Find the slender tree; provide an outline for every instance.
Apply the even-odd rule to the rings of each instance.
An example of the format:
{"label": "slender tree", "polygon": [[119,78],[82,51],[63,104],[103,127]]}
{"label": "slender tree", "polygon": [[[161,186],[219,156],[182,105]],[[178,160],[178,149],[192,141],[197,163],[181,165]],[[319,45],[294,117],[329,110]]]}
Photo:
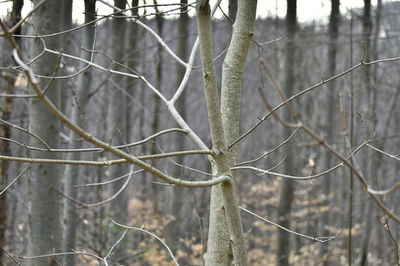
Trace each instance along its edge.
{"label": "slender tree", "polygon": [[[85,107],[88,103],[90,90],[89,92],[91,78],[90,69],[86,69],[79,77],[77,81],[76,88],[77,88],[75,101],[72,108],[71,115],[72,121],[81,127],[85,127],[85,123],[84,119],[85,115]],[[63,237],[63,251],[69,251],[75,249],[76,235],[78,216],[75,205],[72,201],[66,198],[64,202],[63,216],[64,220]],[[64,178],[65,178],[64,189],[64,194],[71,198],[77,198],[78,194],[77,189],[73,187],[80,175],[78,166],[67,165],[65,169]],[[84,28],[82,32],[83,47],[87,49],[91,49],[94,41],[94,29],[93,24]],[[89,23],[95,19],[96,13],[95,4],[97,0],[85,0],[85,23]],[[82,142],[77,140],[78,136],[72,132],[68,138],[73,142],[69,143],[71,148],[81,148]],[[65,265],[75,265],[75,256],[65,256]],[[67,159],[72,160],[81,160],[81,153],[69,153]],[[82,50],[81,57],[82,58],[90,62],[91,54]],[[83,63],[79,66],[82,68],[86,67],[86,63]]]}
{"label": "slender tree", "polygon": [[[375,120],[375,108],[374,104],[376,95],[375,91],[372,86],[372,81],[373,77],[371,76],[372,72],[370,67],[363,68],[363,81],[365,85],[367,98],[366,100],[368,107],[368,111],[365,115],[365,120],[369,121],[366,130],[365,135],[369,137],[373,137],[376,125]],[[363,219],[365,230],[369,234],[363,234],[361,241],[361,248],[360,257],[361,257],[360,266],[368,265],[368,256],[372,233],[374,225],[372,217],[373,217],[374,210],[372,202],[369,200],[366,204],[366,208],[364,208],[362,217],[368,217],[368,219]],[[371,58],[371,53],[370,49],[371,45],[372,23],[371,10],[371,0],[364,0],[364,6],[362,20],[362,28],[364,48],[364,59],[367,63]],[[374,160],[375,154],[369,149],[364,155],[364,164],[368,172],[369,180],[374,183],[376,170],[376,160]],[[349,263],[352,263],[351,259],[349,259]]]}
{"label": "slender tree", "polygon": [[[60,252],[61,244],[61,199],[56,190],[60,188],[60,183],[62,175],[61,171],[62,167],[58,165],[40,164],[36,164],[31,167],[29,189],[29,224],[28,253],[31,256]],[[59,143],[60,124],[58,120],[51,114],[50,114],[39,98],[32,98],[29,103],[29,131],[39,136],[47,142],[45,144],[53,148],[58,147]],[[58,1],[48,1],[32,14],[32,22],[34,26],[35,34],[53,33],[60,30],[60,24],[61,10]],[[46,76],[52,76],[58,68],[58,61],[56,55],[46,53],[31,66],[36,72]],[[53,81],[48,84],[49,80],[43,79],[40,83],[41,86],[49,85],[46,95],[56,106],[60,106],[60,91],[58,85],[58,81]],[[59,263],[53,258],[40,258],[42,259],[29,260],[29,265],[34,266],[56,265]],[[56,159],[57,154],[39,151],[31,151],[31,157],[41,158]],[[35,39],[31,46],[31,56],[34,57],[41,53],[43,48],[39,39]],[[53,49],[58,47],[59,43],[57,37],[45,39],[46,46]],[[31,137],[30,142],[30,146],[43,147],[43,143]],[[35,0],[33,4],[38,4],[40,0]]]}
{"label": "slender tree", "polygon": [[[127,121],[127,98],[125,95],[126,92],[124,87],[109,83],[109,92],[110,96],[107,125],[108,129],[107,134],[111,144],[124,144],[128,142]],[[118,17],[118,12],[111,22],[111,37],[110,39],[111,55],[114,61],[124,64],[124,41],[126,26],[126,22],[125,18]],[[112,216],[116,219],[127,221],[127,192],[125,189],[112,203],[111,210]],[[111,167],[110,175],[113,179],[121,176],[127,172],[126,166],[122,165]],[[126,180],[120,180],[112,183],[111,193],[114,194],[120,190]],[[114,5],[121,9],[126,9],[126,0],[115,0]],[[114,66],[115,69],[121,70],[122,67]],[[109,78],[112,79],[114,75]],[[116,45],[118,43],[121,45]]]}
{"label": "slender tree", "polygon": [[[285,50],[285,71],[286,75],[284,83],[285,94],[290,97],[293,93],[295,84],[295,63],[296,50],[295,39],[297,23],[297,0],[287,0],[286,26],[287,36],[287,40]],[[290,226],[290,218],[294,192],[294,187],[295,183],[289,179],[283,179],[281,186],[280,196],[278,210],[278,220],[280,225],[289,228]],[[289,265],[290,241],[290,234],[283,230],[278,230],[276,264],[282,266]],[[285,174],[294,174],[294,169],[293,150],[290,145],[287,151],[288,155],[285,161]],[[284,137],[288,138],[291,133],[289,128],[284,128]],[[290,116],[289,112],[286,112],[284,117],[287,121],[290,120]]]}
{"label": "slender tree", "polygon": [[[213,63],[213,56],[210,23],[210,12],[208,1],[204,1],[199,6],[197,11],[198,29],[200,41],[200,48],[204,83],[213,149],[219,153],[211,161],[213,168],[213,172],[216,176],[225,175],[233,176],[230,168],[236,160],[237,148],[236,146],[228,150],[227,145],[235,140],[239,135],[240,108],[243,70],[252,37],[256,11],[257,1],[248,1],[240,0],[238,4],[238,13],[227,54],[224,60],[221,90],[221,106],[215,77],[215,67]],[[206,261],[206,265],[226,265],[228,261],[229,241],[225,240],[230,239],[233,255],[236,265],[247,265],[247,248],[237,204],[238,204],[233,180],[220,185],[213,187],[211,193],[209,234]],[[228,230],[230,238],[226,238]]]}

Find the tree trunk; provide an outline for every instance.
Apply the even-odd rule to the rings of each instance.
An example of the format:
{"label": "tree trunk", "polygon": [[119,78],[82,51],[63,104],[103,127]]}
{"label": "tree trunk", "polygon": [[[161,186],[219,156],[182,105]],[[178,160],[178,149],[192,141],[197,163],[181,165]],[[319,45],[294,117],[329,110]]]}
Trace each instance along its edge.
{"label": "tree trunk", "polygon": [[[331,10],[328,33],[329,35],[329,43],[327,59],[328,59],[328,77],[334,76],[336,72],[337,58],[336,60],[337,51],[338,33],[340,18],[340,0],[331,0]],[[323,125],[325,133],[328,139],[332,141],[332,133],[337,129],[335,121],[332,121],[332,116],[335,112],[335,108],[337,100],[335,96],[335,82],[330,82],[327,89],[327,93],[325,101],[326,111],[323,119],[325,123]],[[326,203],[324,204],[330,205],[330,199],[329,195],[332,194],[331,187],[331,175],[327,175],[323,180],[323,192],[326,198]],[[325,229],[329,225],[331,214],[330,212],[326,212],[323,216],[321,221],[322,235],[328,235],[329,231]],[[321,257],[327,256],[326,257],[323,262],[325,266],[329,264],[330,256],[328,247],[330,242],[326,242],[321,247]],[[330,153],[323,150],[323,157],[322,170],[328,169],[331,165],[332,157]]]}
{"label": "tree trunk", "polygon": [[[29,186],[29,223],[28,252],[29,256],[48,254],[60,251],[61,243],[61,221],[60,217],[61,203],[61,199],[55,189],[60,189],[60,182],[62,175],[60,166],[47,164],[35,164],[31,166],[31,174]],[[58,121],[37,98],[32,98],[29,104],[29,131],[43,138],[50,147],[58,147],[59,142],[60,126]],[[40,34],[51,32],[56,32],[60,30],[59,20],[61,16],[59,4],[57,1],[48,1],[32,14],[32,21],[36,31]],[[36,73],[48,76],[52,76],[57,63],[57,56],[46,53],[40,57],[40,59],[31,66]],[[60,91],[58,85],[58,81],[52,81],[45,95],[56,105],[60,105]],[[29,260],[28,265],[34,266],[58,265],[56,259],[50,257],[38,259]],[[35,151],[31,151],[32,158],[41,158],[56,159],[57,155],[54,153]],[[31,47],[31,57],[37,56],[43,48],[38,38]],[[54,37],[46,39],[46,46],[53,49],[58,47],[58,38]],[[31,138],[30,142],[30,146],[43,147],[42,143],[35,139]],[[43,88],[49,81],[44,79],[40,84]],[[35,0],[33,4],[38,4],[39,0]]]}
{"label": "tree trunk", "polygon": [[[220,108],[218,90],[216,82],[211,32],[210,10],[208,0],[200,3],[197,10],[198,29],[200,42],[200,50],[207,107],[213,147],[215,154],[212,158],[213,173],[217,176],[225,175],[232,176],[230,166],[235,160],[237,148],[228,151],[227,144],[238,136],[239,132],[240,110],[237,110],[240,104],[241,92],[241,82],[244,64],[252,37],[257,1],[243,1],[239,1],[238,19],[235,24],[232,39],[224,64],[223,72],[222,99],[223,103]],[[247,265],[247,244],[242,225],[233,179],[213,188],[211,194],[210,217],[208,247],[205,260],[207,265],[228,265],[229,239],[231,241],[233,256],[236,265]],[[226,238],[226,224],[229,231],[229,238]]]}
{"label": "tree trunk", "polygon": [[[173,248],[179,249],[178,245],[179,243],[179,236],[182,237],[181,230],[183,227],[184,220],[182,216],[182,211],[187,194],[185,193],[188,189],[180,187],[174,186],[172,187],[171,213],[174,218],[169,224],[167,228],[169,243],[171,243]],[[187,4],[188,0],[181,0],[181,4],[180,17],[178,23],[178,38],[179,38],[177,50],[177,54],[182,60],[186,61],[188,56],[188,45],[189,25],[190,21],[187,12],[188,11]],[[176,104],[176,107],[182,118],[185,122],[187,117],[186,112],[186,90],[184,90],[181,95]],[[185,146],[185,138],[178,134],[174,136],[175,149],[178,151],[184,150]],[[181,81],[185,74],[186,70],[179,64],[177,64],[177,71],[176,88],[178,88]],[[182,169],[175,166],[173,176],[181,176]],[[174,160],[179,164],[184,164],[184,158],[180,156]]]}
{"label": "tree trunk", "polygon": [[[87,104],[89,97],[89,90],[91,81],[90,68],[80,75],[77,81],[77,94],[76,101],[72,108],[71,120],[79,126],[84,126],[84,119],[85,107]],[[77,221],[78,217],[74,203],[67,199],[64,199],[64,210],[63,247],[63,251],[69,252],[76,248],[75,246]],[[78,196],[77,189],[73,187],[79,176],[79,166],[67,165],[65,169],[65,173],[64,194],[72,198],[77,198]],[[94,27],[88,26],[83,29],[83,47],[87,49],[92,49],[92,45],[94,40]],[[95,19],[96,10],[95,7],[95,0],[85,0],[85,24]],[[69,147],[71,148],[77,149],[82,147],[82,141],[74,141],[79,138],[79,137],[71,131],[69,138],[72,142]],[[73,153],[69,153],[67,159],[70,160],[81,160],[81,153],[75,152]],[[75,265],[75,256],[65,256],[65,265]],[[90,62],[91,53],[83,51],[80,57]],[[86,67],[83,62],[80,67],[81,68]]]}
{"label": "tree trunk", "polygon": [[[285,71],[286,75],[285,84],[285,92],[286,96],[292,96],[295,84],[295,75],[294,71],[296,63],[294,60],[296,53],[295,48],[295,38],[297,23],[296,13],[297,11],[297,0],[287,0],[287,11],[286,18],[287,36],[285,64]],[[288,228],[290,227],[290,218],[292,203],[294,195],[294,181],[289,179],[283,179],[281,186],[280,196],[278,210],[278,223],[282,226]],[[290,241],[290,234],[282,229],[278,230],[276,264],[282,266],[289,265]],[[293,174],[294,167],[293,150],[291,146],[288,146],[287,152],[288,156],[286,157],[284,169],[286,174]],[[290,129],[285,127],[284,130],[284,138],[288,138],[291,134]],[[284,117],[286,121],[290,120],[290,113],[286,111]]]}
{"label": "tree trunk", "polygon": [[[119,87],[109,83],[109,91],[110,97],[108,119],[108,132],[107,134],[111,144],[117,145],[126,144],[128,140],[127,123],[127,98],[123,86]],[[112,18],[111,32],[112,36],[110,45],[112,57],[116,62],[123,64],[124,52],[124,39],[126,27],[126,23],[125,18]],[[127,222],[127,193],[125,189],[112,203],[110,211],[113,218],[123,222]],[[110,168],[110,178],[112,179],[126,174],[127,169],[126,165],[117,165]],[[126,180],[124,179],[113,183],[111,187],[111,193],[114,194],[120,190]],[[114,5],[121,9],[126,9],[126,0],[115,0]],[[121,69],[118,66],[114,69]],[[111,80],[114,76],[110,76]]]}
{"label": "tree trunk", "polygon": [[236,19],[236,15],[238,8],[238,0],[229,0],[229,19],[234,23]]}
{"label": "tree trunk", "polygon": [[[364,266],[368,264],[367,256],[368,256],[372,232],[374,226],[372,216],[373,218],[374,210],[372,200],[368,200],[362,214],[362,219],[364,226],[364,233],[361,238],[360,261],[360,265]],[[365,116],[368,122],[365,134],[369,137],[373,137],[375,130],[375,108],[374,104],[376,95],[371,83],[372,79],[370,66],[363,69],[363,79],[367,93],[367,97],[366,101],[368,106]],[[363,24],[363,35],[365,59],[366,62],[370,61],[371,56],[370,49],[372,28],[371,9],[371,0],[364,0]],[[371,184],[375,183],[376,163],[374,150],[368,149],[364,156],[364,166],[368,169],[367,176]]]}
{"label": "tree trunk", "polygon": [[[4,247],[6,244],[7,213],[7,193],[3,193],[0,197],[0,246]],[[0,118],[5,121],[9,121],[13,107],[13,103],[12,98],[5,97],[5,98],[1,100],[0,114]],[[21,18],[21,13],[24,2],[21,0],[13,1],[10,21],[10,25],[15,25]],[[3,80],[1,85],[4,89],[2,93],[11,94],[16,78],[12,73],[5,72],[2,77]],[[0,192],[7,186],[8,180],[8,169],[9,165],[8,161],[0,160]],[[0,139],[0,154],[11,156],[10,146],[10,142]],[[11,136],[11,131],[8,125],[1,123],[0,126],[0,137],[9,139]],[[10,64],[4,61],[9,57],[4,56],[1,64],[5,66]],[[3,252],[1,249],[0,254],[0,265],[3,265]],[[20,35],[21,28],[15,33]]]}

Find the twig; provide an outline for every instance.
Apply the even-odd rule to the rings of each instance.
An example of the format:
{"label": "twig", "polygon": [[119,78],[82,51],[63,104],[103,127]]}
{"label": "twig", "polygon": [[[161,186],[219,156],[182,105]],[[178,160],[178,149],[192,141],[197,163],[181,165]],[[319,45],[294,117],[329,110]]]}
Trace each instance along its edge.
{"label": "twig", "polygon": [[24,128],[20,127],[2,119],[0,119],[0,123],[1,122],[13,128],[21,131],[26,133],[36,139],[46,147],[47,151],[52,149],[50,147],[42,138],[41,138],[37,135]]}
{"label": "twig", "polygon": [[251,163],[253,163],[265,157],[274,152],[284,145],[289,142],[300,129],[299,127],[295,129],[289,137],[277,146],[275,147],[271,150],[266,152],[258,157],[254,159],[239,163],[238,163],[234,166],[239,166]]}
{"label": "twig", "polygon": [[153,233],[146,230],[142,228],[129,226],[121,224],[117,222],[110,218],[111,221],[118,226],[126,229],[131,230],[143,232],[155,238],[165,247],[172,258],[175,264],[175,265],[179,265],[171,250],[165,242],[159,237]]}
{"label": "twig", "polygon": [[103,259],[106,265],[108,265],[107,259],[111,254],[114,249],[122,240],[125,236],[128,231],[128,229],[126,229],[121,236],[113,245],[110,249],[106,256]]}
{"label": "twig", "polygon": [[[87,187],[97,186],[108,185],[124,178],[132,174],[130,173],[128,173],[121,176],[108,181],[101,182],[97,183],[84,184],[80,185],[74,185],[74,188],[78,188]],[[134,172],[133,171],[132,175],[137,174],[141,172],[143,172],[143,170],[139,170]]]}
{"label": "twig", "polygon": [[336,236],[324,237],[314,237],[299,233],[289,229],[269,220],[258,215],[253,212],[252,212],[245,208],[239,206],[240,209],[254,216],[263,221],[273,225],[283,230],[295,235],[312,240],[322,243],[330,241],[335,239],[338,238],[343,231],[343,230],[337,235]]}
{"label": "twig", "polygon": [[28,168],[29,168],[30,164],[29,164],[21,171],[22,172],[18,174],[12,181],[13,182],[11,182],[0,192],[0,196],[1,195],[10,187],[25,173]]}

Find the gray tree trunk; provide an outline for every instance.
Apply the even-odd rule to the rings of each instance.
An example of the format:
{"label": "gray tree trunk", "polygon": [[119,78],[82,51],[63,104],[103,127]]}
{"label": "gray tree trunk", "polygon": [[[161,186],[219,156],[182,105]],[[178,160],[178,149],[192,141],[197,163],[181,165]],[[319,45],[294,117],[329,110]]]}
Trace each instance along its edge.
{"label": "gray tree trunk", "polygon": [[[61,199],[55,189],[60,189],[60,183],[62,175],[60,166],[47,164],[36,164],[31,166],[29,188],[29,218],[28,255],[31,256],[60,252],[61,244],[61,221],[60,217],[61,203]],[[29,131],[43,138],[50,147],[58,147],[59,143],[60,126],[58,121],[43,105],[39,99],[33,98],[29,104]],[[32,21],[36,31],[40,34],[59,31],[61,12],[58,1],[48,1],[32,15]],[[43,75],[52,76],[57,62],[57,55],[45,54],[31,66],[36,73]],[[46,92],[46,96],[56,105],[60,105],[60,92],[57,81],[53,81]],[[45,258],[29,260],[28,265],[32,266],[59,265],[55,258]],[[32,158],[43,158],[54,159],[58,157],[55,153],[32,151],[31,154]],[[34,40],[34,44],[31,45],[31,58],[42,52],[42,46],[40,40]],[[58,38],[54,37],[45,40],[47,47],[54,49],[58,47]],[[30,146],[42,147],[43,145],[35,139],[30,138]],[[40,85],[43,87],[50,81],[43,79]],[[41,1],[35,0],[34,5]]]}
{"label": "gray tree trunk", "polygon": [[[334,76],[336,72],[337,58],[336,60],[338,45],[337,46],[338,38],[338,32],[340,20],[340,0],[331,0],[331,10],[328,33],[329,34],[328,59],[328,72],[327,70],[328,77]],[[332,120],[332,114],[334,114],[336,104],[334,103],[338,102],[335,92],[335,82],[329,82],[325,103],[326,111],[323,118],[324,122],[323,128],[328,139],[332,141],[332,134],[337,127],[335,128],[336,122]],[[329,195],[332,194],[331,187],[331,180],[332,176],[328,175],[323,180],[323,191],[326,198],[326,204],[329,205],[330,199]],[[328,235],[329,231],[326,228],[331,220],[331,212],[326,212],[323,216],[321,221],[322,235]],[[323,151],[323,157],[322,170],[328,169],[331,165],[332,155],[324,150]],[[329,265],[330,256],[328,247],[330,242],[326,242],[321,247],[321,256],[327,256],[326,260],[323,261],[324,265]]]}
{"label": "gray tree trunk", "polygon": [[[109,92],[110,97],[108,119],[108,133],[107,133],[110,143],[115,145],[126,144],[128,140],[127,121],[127,98],[123,86],[119,87],[109,84]],[[124,63],[124,41],[126,26],[126,22],[124,18],[112,18],[111,32],[112,36],[110,44],[112,57],[117,63]],[[127,222],[127,193],[125,189],[112,203],[110,212],[113,218],[123,222]],[[116,178],[126,173],[127,169],[126,165],[118,165],[111,167],[110,178]],[[120,189],[126,180],[124,179],[112,183],[111,193],[113,194],[120,190]],[[114,5],[121,9],[126,9],[126,0],[115,0]],[[116,65],[114,69],[120,69]]]}
{"label": "gray tree trunk", "polygon": [[[212,158],[213,173],[217,176],[224,175],[233,176],[230,167],[235,161],[237,150],[236,146],[228,152],[227,145],[239,136],[240,106],[243,69],[252,37],[257,1],[247,1],[241,0],[239,4],[236,22],[234,26],[232,38],[223,67],[221,108],[219,102],[219,98],[215,75],[215,69],[213,61],[213,56],[209,6],[207,0],[200,4],[197,11],[198,27],[200,42],[200,49],[206,98],[213,148],[216,153]],[[207,253],[205,259],[206,265],[227,265],[228,261],[229,246],[231,243],[234,261],[236,265],[247,265],[247,244],[243,230],[233,178],[232,182],[228,182],[212,188],[211,195],[209,232]],[[230,234],[227,239],[227,230]]]}
{"label": "gray tree trunk", "polygon": [[[0,246],[4,247],[6,244],[7,213],[7,193],[3,193],[0,197]],[[1,101],[0,114],[0,118],[5,121],[9,121],[13,107],[13,103],[12,98],[5,97]],[[11,94],[13,89],[16,76],[11,73],[5,72],[2,77],[0,84],[3,89],[3,93]],[[21,18],[21,13],[24,2],[21,0],[13,1],[13,3],[10,20],[10,26],[15,25]],[[9,165],[8,161],[2,160],[0,162],[0,192],[7,186],[8,180],[8,169]],[[10,146],[10,142],[0,139],[0,154],[5,155],[11,155]],[[0,126],[0,137],[9,139],[11,136],[11,131],[8,125],[1,123]],[[6,62],[8,56],[3,56],[1,64],[5,66],[11,62]],[[2,249],[0,252],[0,265],[3,265],[2,261],[4,256]],[[21,28],[15,33],[20,35]]]}
{"label": "gray tree trunk", "polygon": [[[184,220],[182,216],[182,211],[186,197],[186,193],[187,189],[182,187],[173,186],[171,190],[172,194],[171,205],[171,211],[170,211],[174,218],[169,224],[167,228],[169,243],[171,243],[173,248],[179,249],[179,236],[183,237],[180,233],[183,226]],[[190,21],[187,13],[188,9],[187,6],[188,0],[181,0],[181,4],[180,17],[178,23],[178,32],[179,40],[177,50],[177,55],[182,59],[186,61],[188,56],[188,45],[189,25]],[[176,107],[182,118],[182,119],[186,121],[186,94],[184,90],[176,104]],[[185,138],[179,134],[174,135],[174,148],[178,151],[184,150],[185,146]],[[186,71],[180,64],[177,64],[176,87],[178,87]],[[175,166],[173,176],[180,176],[182,169]],[[179,164],[184,164],[184,159],[180,156],[174,160]]]}
{"label": "gray tree trunk", "polygon": [[[364,233],[361,239],[360,265],[364,266],[369,264],[367,259],[371,240],[372,231],[374,226],[373,219],[374,210],[372,201],[368,199],[362,215],[362,222],[364,226]],[[371,67],[367,67],[363,69],[363,79],[367,93],[367,99],[368,111],[365,116],[369,122],[366,133],[368,137],[373,137],[375,130],[375,98],[376,96],[375,91],[372,87]],[[363,38],[365,50],[365,61],[370,61],[371,55],[370,49],[371,43],[370,39],[372,31],[371,6],[371,0],[364,0],[363,21]],[[365,168],[368,169],[367,175],[371,184],[375,183],[376,164],[375,153],[370,149],[366,151],[363,159]]]}
{"label": "gray tree trunk", "polygon": [[[74,123],[81,127],[85,127],[84,120],[85,106],[87,105],[91,80],[90,70],[88,69],[79,76],[76,87],[77,89],[77,93],[76,102],[73,104],[71,118]],[[64,203],[63,216],[64,220],[63,237],[63,251],[69,252],[75,248],[77,220],[78,218],[74,203],[65,198]],[[71,165],[67,165],[65,169],[65,174],[64,193],[69,197],[74,198],[78,197],[77,189],[73,187],[76,182],[79,178],[79,167]],[[94,40],[94,27],[89,26],[83,29],[83,47],[87,49],[92,49],[92,45]],[[96,0],[85,0],[85,23],[88,23],[94,20],[96,12],[95,6]],[[83,142],[79,141],[75,141],[79,137],[71,131],[69,138],[72,142],[69,148],[81,148]],[[75,152],[73,153],[69,153],[67,157],[68,160],[81,160],[81,153]],[[75,256],[65,256],[65,265],[75,265]],[[90,61],[91,54],[84,51],[81,54],[81,58]],[[85,64],[81,64],[80,68],[85,67]]]}
{"label": "gray tree trunk", "polygon": [[[285,71],[286,75],[285,82],[285,93],[288,97],[292,95],[295,84],[295,75],[294,71],[296,63],[294,59],[296,54],[295,48],[295,37],[297,20],[296,16],[297,8],[297,0],[287,0],[287,11],[286,18],[287,36],[285,64]],[[278,223],[282,226],[288,228],[290,227],[290,217],[292,204],[294,193],[294,187],[295,183],[291,180],[287,179],[283,179],[281,186],[280,196],[278,210]],[[283,230],[278,230],[276,264],[282,266],[289,265],[290,241],[290,234]],[[288,146],[284,169],[286,174],[293,174],[294,163],[293,156],[294,156],[292,146]],[[288,138],[291,133],[289,128],[284,128],[284,138]],[[290,120],[290,115],[288,111],[286,111],[284,117],[286,121]]]}
{"label": "gray tree trunk", "polygon": [[238,10],[238,0],[229,0],[229,19],[233,22],[235,22],[237,10]]}

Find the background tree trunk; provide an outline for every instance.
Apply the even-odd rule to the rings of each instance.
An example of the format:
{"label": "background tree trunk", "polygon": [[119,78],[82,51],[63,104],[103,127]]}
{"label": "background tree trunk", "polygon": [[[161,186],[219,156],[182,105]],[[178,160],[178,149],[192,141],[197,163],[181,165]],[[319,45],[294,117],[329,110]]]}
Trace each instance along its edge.
{"label": "background tree trunk", "polygon": [[[60,189],[60,183],[62,175],[61,166],[57,165],[43,164],[35,164],[30,167],[29,208],[29,228],[28,251],[29,256],[47,254],[60,251],[61,245],[62,231],[60,215],[61,207],[61,198],[55,189]],[[60,123],[43,105],[41,101],[36,98],[31,98],[29,105],[29,131],[43,138],[50,147],[55,148],[59,146]],[[48,1],[32,15],[32,21],[36,31],[40,34],[51,32],[56,32],[60,30],[60,24],[61,10],[58,1]],[[48,76],[53,76],[58,63],[57,56],[46,53],[36,62],[31,66],[36,73]],[[53,80],[46,92],[46,95],[55,105],[60,106],[60,91],[58,85],[58,81]],[[32,266],[59,265],[55,258],[43,258],[41,259],[29,260],[28,265]],[[34,158],[40,158],[57,159],[57,154],[38,151],[31,151],[30,155]],[[31,47],[31,58],[41,53],[43,48],[38,38]],[[46,38],[46,46],[52,49],[58,49],[58,37]],[[43,147],[42,143],[35,139],[30,138],[30,146]],[[50,81],[45,79],[40,84],[43,88]],[[40,1],[35,0],[34,5]]]}
{"label": "background tree trunk", "polygon": [[236,18],[236,14],[238,9],[238,0],[229,0],[229,19],[234,23]]}
{"label": "background tree trunk", "polygon": [[[173,186],[171,190],[171,212],[173,219],[167,228],[169,243],[171,243],[173,248],[178,249],[179,247],[179,237],[182,237],[182,234],[178,234],[183,227],[185,218],[182,215],[182,211],[187,195],[187,189],[182,187]],[[177,26],[178,30],[177,34],[179,39],[177,50],[177,54],[182,60],[187,61],[188,55],[188,48],[189,26],[190,21],[187,13],[188,9],[187,7],[188,1],[186,0],[180,0],[181,5],[179,21]],[[181,95],[176,104],[176,107],[182,118],[186,121],[187,117],[186,112],[186,90],[184,90]],[[176,134],[174,137],[174,148],[179,151],[184,150],[185,148],[185,139],[181,134]],[[177,64],[176,79],[175,83],[177,89],[181,81],[185,74],[186,70],[179,64]],[[179,167],[174,167],[173,176],[181,176],[183,170]],[[180,156],[174,159],[181,166],[184,162],[184,158]]]}
{"label": "background tree trunk", "polygon": [[[76,99],[72,108],[71,120],[81,127],[85,127],[84,114],[85,116],[85,108],[88,102],[89,98],[91,78],[90,69],[88,69],[80,75],[77,81],[76,90]],[[64,220],[63,237],[63,251],[68,252],[75,248],[76,234],[78,215],[76,211],[75,203],[71,202],[69,199],[65,199],[63,213]],[[78,198],[78,190],[73,187],[80,176],[79,166],[67,165],[65,169],[65,173],[64,194],[71,198]],[[83,43],[83,47],[90,50],[92,47],[94,39],[94,26],[89,26],[84,28],[82,33]],[[96,0],[85,0],[85,23],[95,20],[96,10]],[[75,148],[77,149],[82,147],[82,142],[77,140],[78,136],[72,132],[69,134],[70,148]],[[67,159],[72,160],[81,160],[81,153],[75,152],[68,154]],[[75,265],[76,256],[65,256],[65,265]],[[92,54],[82,50],[81,54],[81,58],[90,61]],[[79,68],[84,68],[86,64],[82,63]]]}
{"label": "background tree trunk", "polygon": [[[372,139],[375,133],[376,115],[374,106],[375,98],[375,90],[372,86],[371,68],[368,66],[363,69],[363,79],[365,86],[367,98],[367,107],[362,119],[369,121],[366,125],[364,136]],[[373,219],[374,207],[371,199],[367,199],[363,214],[361,219],[364,226],[364,229],[367,234],[363,234],[361,241],[361,250],[360,257],[361,257],[360,266],[368,265],[368,260],[367,260],[371,238],[373,230]],[[371,60],[371,54],[370,50],[371,42],[370,40],[372,31],[371,4],[371,0],[364,0],[364,5],[362,21],[362,28],[363,38],[365,58],[364,61],[367,62]],[[365,153],[363,166],[367,169],[366,174],[370,184],[374,184],[376,179],[376,167],[375,152],[370,149]],[[363,195],[360,196],[364,199]]]}
{"label": "background tree trunk", "polygon": [[[337,56],[337,47],[340,18],[340,0],[331,0],[331,9],[328,32],[329,36],[328,55],[327,54],[328,64],[327,76],[331,77],[336,74]],[[335,90],[336,82],[329,82],[325,99],[326,112],[324,114],[323,121],[325,122],[323,126],[326,136],[330,143],[332,143],[334,134],[337,128],[336,124],[340,124],[333,120],[332,114],[340,108],[337,108],[338,98],[336,97]],[[325,204],[330,205],[331,200],[331,196],[333,193],[331,186],[332,182],[333,174],[329,174],[322,180],[323,184],[323,191],[325,198],[326,196]],[[323,235],[328,235],[329,231],[325,228],[330,225],[332,216],[330,212],[326,212],[322,217],[321,224]],[[322,168],[319,171],[323,171],[331,167],[332,155],[325,152],[325,148],[321,147],[323,156]],[[322,244],[321,254],[324,260],[324,265],[328,265],[330,260],[329,247],[329,242]]]}
{"label": "background tree trunk", "polygon": [[[4,247],[6,244],[7,216],[7,191],[0,196],[0,246]],[[11,94],[13,90],[16,77],[16,73],[4,72],[1,78],[0,85],[4,88],[3,93]],[[13,107],[13,102],[12,98],[6,97],[1,99],[0,118],[5,121],[9,121],[10,120]],[[21,13],[24,2],[23,0],[15,0],[13,3],[12,11],[9,23],[11,27],[16,24],[21,18]],[[7,161],[0,160],[0,192],[8,185],[9,162]],[[11,155],[10,146],[10,142],[0,139],[0,154]],[[11,131],[9,126],[1,122],[0,127],[0,137],[9,139],[11,136]],[[1,64],[5,66],[9,65],[11,62],[6,61],[9,56],[3,56]],[[0,265],[4,265],[2,261],[4,255],[2,250],[0,250]],[[17,34],[21,34],[21,26],[16,33]],[[19,45],[21,43],[17,40]]]}
{"label": "background tree trunk", "polygon": [[[117,83],[112,83],[110,82],[115,76],[111,75],[108,86],[110,98],[108,116],[108,138],[112,144],[117,145],[126,144],[128,140],[127,119],[127,100],[125,88]],[[110,44],[112,58],[117,62],[124,65],[124,42],[126,30],[126,23],[125,18],[113,18],[111,22],[111,32],[112,36]],[[127,191],[123,190],[111,204],[110,214],[113,218],[126,223],[128,219],[127,208]],[[113,179],[126,174],[127,170],[127,165],[117,165],[110,168],[110,178]],[[123,179],[112,183],[111,188],[111,193],[116,194],[127,180]],[[126,8],[126,0],[115,0],[114,5],[123,10]],[[122,70],[121,66],[115,65],[114,69]],[[125,81],[125,77],[121,80]],[[112,238],[111,241],[115,241]],[[118,43],[121,45],[116,45]]]}
{"label": "background tree trunk", "polygon": [[[284,88],[286,96],[289,97],[293,94],[295,83],[296,83],[295,76],[296,60],[295,62],[296,50],[295,40],[296,36],[297,18],[296,14],[297,10],[297,0],[287,0],[286,28],[287,32],[287,39],[285,51],[286,54],[285,59],[285,70],[286,76],[284,84]],[[288,179],[282,179],[278,211],[278,222],[282,227],[290,228],[290,220],[291,210],[294,194],[295,181]],[[290,245],[290,234],[283,230],[278,230],[276,264],[282,266],[289,265]],[[285,174],[294,174],[294,149],[290,145],[287,150],[288,155],[284,163]],[[284,138],[288,138],[291,133],[290,129],[285,127],[283,131]],[[285,111],[284,119],[288,122],[291,118],[289,111]]]}

